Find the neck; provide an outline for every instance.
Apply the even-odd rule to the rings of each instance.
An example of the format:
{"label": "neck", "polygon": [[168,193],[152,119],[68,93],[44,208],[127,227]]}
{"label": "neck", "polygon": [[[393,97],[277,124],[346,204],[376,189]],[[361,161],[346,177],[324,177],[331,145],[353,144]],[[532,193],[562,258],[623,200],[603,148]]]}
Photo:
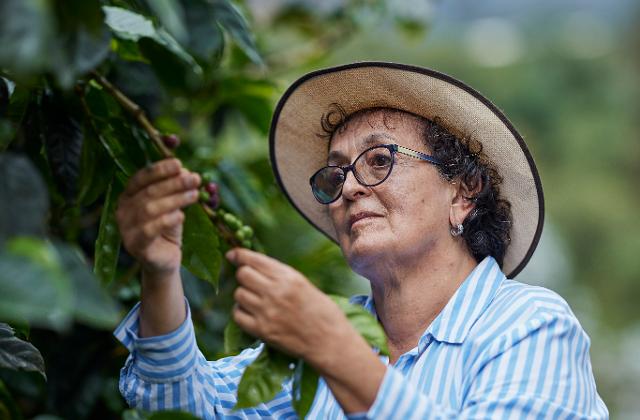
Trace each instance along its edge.
{"label": "neck", "polygon": [[407,262],[394,257],[393,262],[379,260],[374,268],[369,266],[365,276],[370,280],[377,314],[386,332],[392,356],[391,361],[394,362],[400,355],[416,346],[421,335],[441,311],[461,284],[477,264],[460,239],[439,250],[433,250],[421,256],[411,256]]}

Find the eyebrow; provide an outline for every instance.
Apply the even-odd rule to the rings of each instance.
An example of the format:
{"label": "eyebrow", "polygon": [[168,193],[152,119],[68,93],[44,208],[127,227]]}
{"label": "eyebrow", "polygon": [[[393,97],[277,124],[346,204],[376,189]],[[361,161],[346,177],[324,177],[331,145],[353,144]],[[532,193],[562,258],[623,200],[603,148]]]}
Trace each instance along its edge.
{"label": "eyebrow", "polygon": [[[365,146],[360,150],[364,150],[369,147],[373,146],[388,143],[383,140],[390,140],[395,142],[397,140],[392,136],[383,132],[376,132],[368,135],[362,142],[362,146]],[[331,164],[331,162],[341,162],[348,161],[348,157],[340,151],[333,151],[329,153],[327,160],[327,164]]]}

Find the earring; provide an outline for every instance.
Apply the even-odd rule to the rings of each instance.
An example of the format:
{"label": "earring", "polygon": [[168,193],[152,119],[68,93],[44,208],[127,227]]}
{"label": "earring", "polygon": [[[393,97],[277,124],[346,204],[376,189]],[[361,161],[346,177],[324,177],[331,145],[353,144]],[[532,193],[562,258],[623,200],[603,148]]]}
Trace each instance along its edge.
{"label": "earring", "polygon": [[450,231],[451,235],[454,237],[460,236],[463,233],[464,229],[463,225],[461,224],[457,224],[456,226],[451,228]]}

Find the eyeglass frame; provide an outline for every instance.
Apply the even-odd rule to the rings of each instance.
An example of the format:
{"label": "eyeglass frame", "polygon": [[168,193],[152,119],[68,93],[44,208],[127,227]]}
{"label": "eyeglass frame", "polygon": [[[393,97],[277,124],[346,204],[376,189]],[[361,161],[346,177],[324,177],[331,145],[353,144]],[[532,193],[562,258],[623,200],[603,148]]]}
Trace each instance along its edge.
{"label": "eyeglass frame", "polygon": [[[342,195],[343,186],[347,179],[348,172],[352,172],[356,181],[361,185],[367,187],[373,187],[379,185],[388,179],[393,169],[395,162],[395,154],[399,153],[421,160],[426,161],[434,165],[438,166],[443,164],[438,159],[430,155],[417,151],[408,148],[397,144],[380,144],[368,148],[360,153],[351,164],[345,166],[335,165],[328,165],[319,169],[311,176],[309,180],[314,198],[321,204],[328,205],[338,200]],[[387,148],[391,154],[391,165],[387,174],[382,180],[373,184],[366,184],[360,180],[355,169],[355,164],[363,155],[371,150],[382,147]],[[313,180],[319,173],[328,168],[339,168],[343,171],[344,177],[339,193],[333,200],[325,203],[321,202],[314,193]]]}

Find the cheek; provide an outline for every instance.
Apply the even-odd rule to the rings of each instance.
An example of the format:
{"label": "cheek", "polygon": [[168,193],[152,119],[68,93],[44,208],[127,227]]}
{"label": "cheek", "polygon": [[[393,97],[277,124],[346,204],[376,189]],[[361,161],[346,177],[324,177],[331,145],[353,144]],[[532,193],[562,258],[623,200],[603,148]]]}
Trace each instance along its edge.
{"label": "cheek", "polygon": [[330,219],[331,219],[334,229],[337,233],[338,243],[342,246],[346,234],[344,230],[344,226],[346,222],[346,213],[343,207],[334,203],[329,205],[329,209],[328,210]]}
{"label": "cheek", "polygon": [[447,204],[446,191],[442,186],[439,179],[434,180],[432,177],[418,177],[400,182],[396,182],[389,185],[394,193],[394,199],[392,204],[388,201],[384,203],[397,222],[399,217],[401,222],[412,229],[417,225],[431,225],[446,224],[448,219],[448,214],[449,208]]}

